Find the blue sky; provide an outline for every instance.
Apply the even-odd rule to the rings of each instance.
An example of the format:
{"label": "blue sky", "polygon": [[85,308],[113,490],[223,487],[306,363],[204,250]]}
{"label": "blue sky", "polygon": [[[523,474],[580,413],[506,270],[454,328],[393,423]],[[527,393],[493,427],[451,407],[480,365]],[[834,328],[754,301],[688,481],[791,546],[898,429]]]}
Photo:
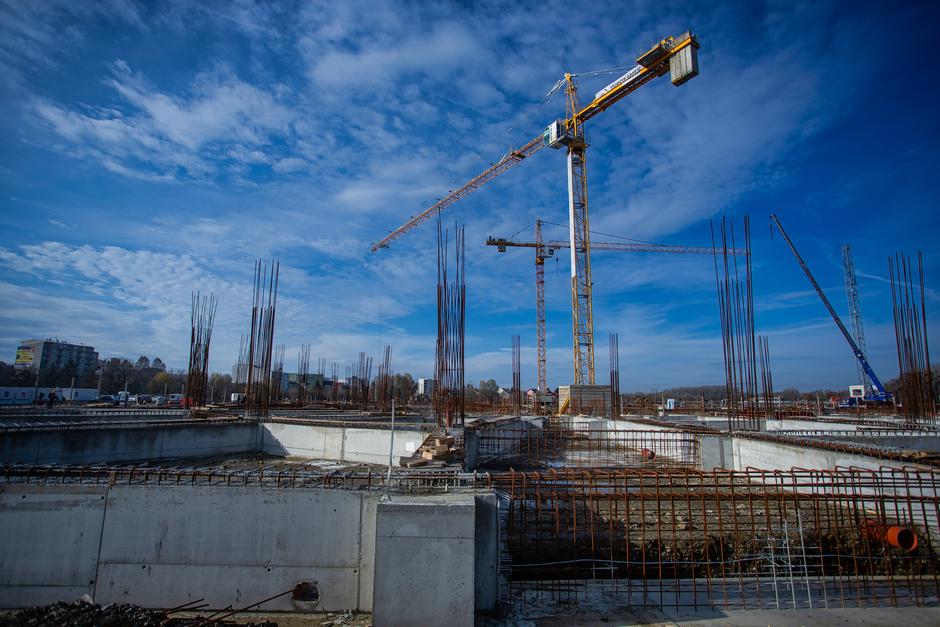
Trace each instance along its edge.
{"label": "blue sky", "polygon": [[[928,287],[938,286],[938,93],[931,31],[940,14],[935,3],[652,2],[588,3],[574,12],[566,2],[445,3],[361,2],[23,2],[0,0],[0,356],[10,361],[21,338],[55,336],[95,345],[103,355],[160,356],[173,368],[186,367],[191,290],[214,291],[220,301],[210,365],[228,371],[248,322],[253,259],[275,257],[283,263],[276,341],[287,344],[287,368],[292,370],[300,343],[312,343],[312,356],[349,365],[360,350],[379,356],[384,343],[393,344],[393,369],[430,377],[433,367],[435,300],[434,223],[429,223],[374,255],[368,245],[541,130],[564,110],[562,97],[542,101],[560,75],[626,65],[656,40],[691,28],[701,39],[700,76],[678,89],[660,78],[588,123],[590,220],[595,231],[668,244],[707,245],[711,217],[752,215],[758,333],[768,334],[777,386],[843,388],[856,377],[852,356],[780,237],[771,238],[767,217],[776,211],[840,313],[846,313],[840,247],[847,242],[854,250],[871,362],[883,380],[897,375],[886,260],[895,251],[926,251]],[[623,390],[649,390],[675,385],[721,383],[721,352],[711,258],[597,252],[593,257],[598,377],[607,377],[606,334],[619,332]],[[523,336],[523,385],[535,385],[534,267],[528,250],[498,253],[483,244],[488,235],[531,237],[534,218],[566,222],[565,166],[563,153],[545,150],[445,212],[446,224],[466,224],[468,268],[467,380],[510,380],[510,336]],[[564,258],[546,265],[550,385],[571,379],[568,273]],[[930,331],[936,338],[940,297],[928,292]],[[585,97],[615,77],[583,78]],[[564,229],[548,227],[547,238],[564,239]]]}

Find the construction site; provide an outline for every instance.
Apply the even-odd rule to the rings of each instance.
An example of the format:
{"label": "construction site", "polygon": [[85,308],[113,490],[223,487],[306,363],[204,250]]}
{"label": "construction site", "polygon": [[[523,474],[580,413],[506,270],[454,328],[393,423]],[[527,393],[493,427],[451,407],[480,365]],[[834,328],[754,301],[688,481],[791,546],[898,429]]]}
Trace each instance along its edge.
{"label": "construction site", "polygon": [[[793,257],[858,367],[858,384],[841,406],[783,404],[774,385],[770,344],[757,332],[750,228],[757,218],[716,219],[707,242],[698,247],[590,240],[584,124],[647,84],[665,77],[682,90],[696,89],[699,38],[688,32],[663,39],[635,59],[632,67],[589,98],[579,95],[577,75],[567,74],[551,90],[565,96],[564,116],[371,246],[375,256],[433,219],[437,229],[437,321],[433,388],[425,405],[399,405],[392,391],[393,347],[381,346],[379,360],[360,353],[342,385],[334,364],[331,386],[311,394],[311,384],[330,379],[320,361],[311,373],[309,345],[299,352],[295,399],[282,399],[285,349],[277,343],[279,263],[256,261],[250,322],[242,335],[235,392],[225,404],[207,403],[210,350],[218,301],[194,285],[185,401],[180,408],[66,406],[0,408],[0,607],[14,610],[84,599],[88,605],[128,604],[162,611],[162,624],[228,624],[261,619],[277,624],[338,624],[411,625],[578,624],[604,615],[619,623],[827,624],[866,617],[887,623],[936,624],[940,619],[940,436],[928,341],[923,255],[891,254],[890,273],[900,392],[890,393],[869,364],[850,248],[842,248],[850,319],[843,321],[779,218],[766,212],[781,247],[760,253]],[[527,247],[534,255],[537,393],[528,399],[523,388],[519,336],[512,336],[512,387],[498,406],[481,406],[465,397],[467,281],[464,229],[445,224],[446,209],[545,148],[566,152],[568,241],[545,240],[538,220],[531,240],[489,238],[499,253]],[[702,256],[712,268],[721,335],[723,400],[675,409],[664,402],[633,405],[622,396],[618,335],[606,337],[609,373],[596,372],[591,252],[596,250]],[[546,372],[545,262],[559,252],[570,260],[571,376],[552,396]]]}

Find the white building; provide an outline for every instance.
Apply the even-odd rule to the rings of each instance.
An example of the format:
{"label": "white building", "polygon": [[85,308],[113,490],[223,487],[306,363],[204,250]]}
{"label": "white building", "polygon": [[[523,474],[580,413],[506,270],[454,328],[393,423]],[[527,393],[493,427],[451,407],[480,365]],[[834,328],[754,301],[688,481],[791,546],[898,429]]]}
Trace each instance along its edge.
{"label": "white building", "polygon": [[434,379],[419,378],[418,383],[417,394],[420,396],[429,396],[433,394],[436,386],[436,380]]}

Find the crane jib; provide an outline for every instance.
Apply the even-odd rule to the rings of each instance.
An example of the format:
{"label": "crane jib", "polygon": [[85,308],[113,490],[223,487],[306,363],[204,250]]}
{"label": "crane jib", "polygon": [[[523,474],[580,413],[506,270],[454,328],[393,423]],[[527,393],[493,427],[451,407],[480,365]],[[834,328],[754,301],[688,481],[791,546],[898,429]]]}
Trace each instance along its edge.
{"label": "crane jib", "polygon": [[[698,74],[697,50],[699,45],[696,37],[688,31],[677,38],[669,37],[663,39],[648,52],[636,59],[639,65],[600,91],[591,103],[561,123],[569,129],[593,117],[654,78],[671,72],[673,85],[680,85]],[[442,210],[533,154],[544,146],[543,135],[539,134],[520,149],[507,153],[494,165],[413,218],[370,247],[373,253],[382,248],[387,248],[390,242],[411,230]]]}

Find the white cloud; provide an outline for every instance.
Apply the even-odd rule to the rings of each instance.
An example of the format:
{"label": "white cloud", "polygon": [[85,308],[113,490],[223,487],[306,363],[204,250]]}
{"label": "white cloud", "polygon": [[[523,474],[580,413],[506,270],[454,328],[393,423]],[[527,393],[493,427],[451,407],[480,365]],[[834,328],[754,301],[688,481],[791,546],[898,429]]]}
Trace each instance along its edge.
{"label": "white cloud", "polygon": [[293,137],[291,125],[296,115],[280,99],[290,95],[283,90],[265,90],[240,80],[228,67],[221,65],[195,76],[187,95],[171,95],[155,89],[138,73],[134,73],[126,62],[119,60],[112,64],[105,83],[124,99],[127,112],[118,107],[86,107],[76,110],[41,98],[34,100],[33,109],[36,116],[61,138],[80,156],[96,159],[107,169],[121,175],[155,181],[164,181],[176,178],[204,178],[222,173],[227,160],[238,166],[276,161],[275,172],[297,171],[304,162],[296,158],[276,158],[285,147],[274,147],[273,142]]}

